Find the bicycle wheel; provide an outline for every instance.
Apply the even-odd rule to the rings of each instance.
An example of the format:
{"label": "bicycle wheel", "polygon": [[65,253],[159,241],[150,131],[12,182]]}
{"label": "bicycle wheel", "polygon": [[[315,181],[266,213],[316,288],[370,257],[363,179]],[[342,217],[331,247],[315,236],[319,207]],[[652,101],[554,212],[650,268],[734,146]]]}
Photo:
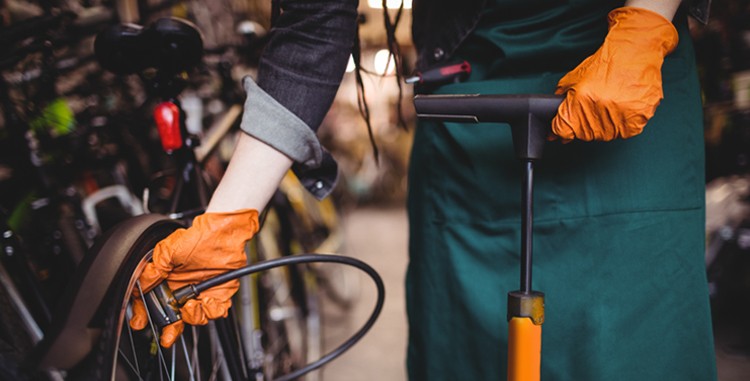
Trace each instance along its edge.
{"label": "bicycle wheel", "polygon": [[156,244],[180,226],[176,224],[163,224],[143,232],[131,248],[119,272],[122,276],[115,280],[100,310],[103,314],[102,331],[96,346],[82,365],[70,371],[73,380],[227,380],[235,378],[228,375],[225,352],[231,347],[231,341],[225,337],[221,338],[214,323],[200,327],[186,325],[184,333],[172,347],[168,349],[159,346],[159,328],[153,325],[153,319],[149,315],[149,324],[145,329],[138,331],[132,330],[128,323],[131,316],[131,295],[141,271],[150,258],[151,251]]}
{"label": "bicycle wheel", "polygon": [[[273,379],[301,368],[307,364],[320,358],[322,354],[321,314],[318,295],[317,278],[307,265],[275,268],[257,275],[257,281],[260,321],[265,360],[263,368],[266,379]],[[251,260],[258,261],[278,258],[291,254],[288,222],[271,208],[264,221],[263,226],[257,237],[256,244],[257,253],[250,253]],[[304,380],[311,381],[318,380],[320,371],[307,374]]]}

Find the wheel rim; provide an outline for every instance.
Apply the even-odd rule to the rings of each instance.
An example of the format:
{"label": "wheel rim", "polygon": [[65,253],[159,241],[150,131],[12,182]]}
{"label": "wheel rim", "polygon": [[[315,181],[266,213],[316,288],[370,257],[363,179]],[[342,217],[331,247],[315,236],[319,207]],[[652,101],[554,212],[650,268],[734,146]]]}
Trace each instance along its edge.
{"label": "wheel rim", "polygon": [[[127,291],[124,296],[119,312],[116,334],[114,338],[117,350],[113,359],[111,379],[140,380],[215,380],[228,379],[223,357],[215,339],[216,335],[212,324],[206,327],[199,327],[186,325],[183,333],[171,348],[164,348],[159,345],[160,329],[155,326],[153,318],[147,310],[148,322],[147,327],[142,330],[133,330],[128,323],[132,315],[131,291]],[[150,251],[138,263],[128,282],[126,290],[141,289],[137,278],[151,257]],[[145,302],[142,292],[140,298]]]}

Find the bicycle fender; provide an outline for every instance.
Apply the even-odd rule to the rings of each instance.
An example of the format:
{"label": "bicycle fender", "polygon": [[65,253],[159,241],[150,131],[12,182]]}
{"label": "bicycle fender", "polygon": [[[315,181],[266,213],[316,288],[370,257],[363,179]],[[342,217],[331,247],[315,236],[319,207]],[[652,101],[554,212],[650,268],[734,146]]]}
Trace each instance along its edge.
{"label": "bicycle fender", "polygon": [[59,305],[58,311],[53,315],[53,320],[48,333],[34,349],[28,359],[29,365],[41,369],[56,369],[61,370],[70,369],[83,360],[91,351],[101,332],[101,327],[97,327],[94,321],[103,301],[116,277],[120,268],[138,239],[151,229],[164,224],[175,224],[181,227],[179,223],[162,215],[154,214],[146,214],[127,219],[111,229],[95,243],[77,269]]}

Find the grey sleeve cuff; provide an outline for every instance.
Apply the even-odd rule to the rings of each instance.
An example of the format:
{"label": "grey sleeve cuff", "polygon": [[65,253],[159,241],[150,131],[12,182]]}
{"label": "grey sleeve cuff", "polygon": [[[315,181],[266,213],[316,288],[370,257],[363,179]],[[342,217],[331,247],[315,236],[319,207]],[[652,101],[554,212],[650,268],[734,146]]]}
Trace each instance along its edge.
{"label": "grey sleeve cuff", "polygon": [[338,165],[328,152],[323,149],[314,131],[304,122],[263,90],[248,76],[243,79],[243,84],[247,94],[240,128],[245,132],[291,158],[295,163],[292,168],[302,184],[313,196],[320,200],[329,195],[337,183],[338,177]]}
{"label": "grey sleeve cuff", "polygon": [[243,80],[243,85],[247,94],[240,128],[248,134],[269,145],[303,166],[314,168],[320,166],[323,159],[323,150],[314,131],[299,118],[269,95],[255,83],[251,77],[247,76]]}

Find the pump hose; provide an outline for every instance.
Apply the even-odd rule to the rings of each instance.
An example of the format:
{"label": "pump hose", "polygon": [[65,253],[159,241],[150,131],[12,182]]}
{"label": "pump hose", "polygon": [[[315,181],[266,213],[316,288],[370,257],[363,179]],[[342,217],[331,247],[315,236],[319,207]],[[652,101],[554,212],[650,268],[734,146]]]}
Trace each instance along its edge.
{"label": "pump hose", "polygon": [[348,350],[361,339],[374,324],[382,310],[385,294],[385,288],[382,280],[378,273],[369,265],[355,258],[338,255],[309,253],[289,256],[267,260],[230,271],[197,284],[186,286],[174,291],[173,296],[179,305],[198,296],[202,291],[241,277],[247,275],[264,271],[277,267],[318,262],[325,263],[337,263],[354,267],[366,273],[375,283],[378,295],[374,309],[369,318],[360,329],[341,345],[319,359],[295,371],[275,379],[272,381],[286,381],[293,380],[309,372],[319,368],[336,358]]}

